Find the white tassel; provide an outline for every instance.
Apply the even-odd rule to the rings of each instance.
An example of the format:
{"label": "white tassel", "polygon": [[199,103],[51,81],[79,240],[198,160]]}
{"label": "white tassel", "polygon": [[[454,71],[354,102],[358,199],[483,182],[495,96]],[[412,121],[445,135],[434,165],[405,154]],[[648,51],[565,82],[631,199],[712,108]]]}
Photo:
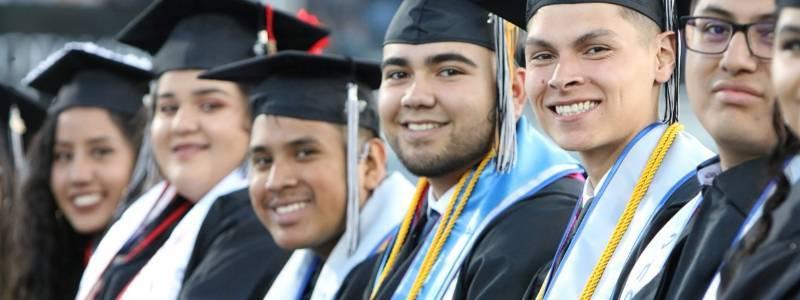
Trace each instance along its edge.
{"label": "white tassel", "polygon": [[495,43],[495,51],[497,66],[497,70],[496,74],[497,78],[498,97],[497,101],[497,124],[499,132],[499,137],[497,148],[496,170],[499,172],[507,172],[515,165],[516,147],[516,118],[514,112],[512,85],[512,71],[508,64],[508,53],[506,50],[506,44],[504,24],[505,21],[497,15],[491,15],[491,20],[494,25]]}
{"label": "white tassel", "polygon": [[27,161],[24,157],[23,135],[24,135],[27,129],[21,116],[18,108],[16,105],[12,105],[9,118],[10,137],[13,157],[16,170],[21,173],[22,170],[27,170]]}
{"label": "white tassel", "polygon": [[358,86],[354,83],[348,83],[348,95],[346,107],[347,117],[347,202],[347,214],[346,231],[343,237],[347,239],[348,251],[348,255],[353,255],[358,247],[360,215],[359,194],[358,161],[359,148],[358,143],[359,113]]}

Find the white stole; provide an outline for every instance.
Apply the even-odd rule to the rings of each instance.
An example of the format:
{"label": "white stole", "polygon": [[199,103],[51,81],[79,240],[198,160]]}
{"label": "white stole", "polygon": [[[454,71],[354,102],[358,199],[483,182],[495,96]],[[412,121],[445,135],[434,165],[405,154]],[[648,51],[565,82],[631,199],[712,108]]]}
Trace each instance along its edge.
{"label": "white stole", "polygon": [[[579,226],[555,274],[551,274],[552,282],[544,295],[546,299],[578,299],[593,269],[605,248],[644,168],[650,155],[668,126],[662,124],[654,124],[643,130],[633,139],[614,165],[604,176],[596,188],[597,193],[594,200],[589,204],[588,211]],[[679,132],[667,153],[648,190],[639,205],[629,227],[608,263],[595,291],[593,299],[610,299],[623,268],[630,257],[631,253],[642,237],[643,233],[669,196],[695,171],[697,165],[711,157],[712,153],[688,133]]]}
{"label": "white stole", "polygon": [[[218,197],[243,188],[247,187],[247,181],[242,171],[237,169],[223,179],[207,193],[187,212],[161,247],[130,282],[119,299],[175,299],[180,291],[183,281],[185,269],[191,256],[198,233],[209,210]],[[103,274],[122,247],[131,237],[159,215],[176,194],[175,188],[162,181],[143,195],[128,208],[119,220],[115,222],[100,242],[83,274],[76,299],[88,299],[94,292],[93,290]]]}
{"label": "white stole", "polygon": [[[394,173],[383,181],[373,193],[362,209],[359,230],[360,241],[356,250],[352,256],[348,256],[344,235],[339,240],[323,265],[315,284],[311,298],[316,300],[333,299],[336,295],[344,280],[353,268],[374,253],[377,249],[398,227],[411,200],[408,196],[414,194],[414,186],[398,173]],[[311,249],[301,249],[294,252],[273,283],[264,299],[287,300],[298,299],[306,288],[307,280],[313,267],[314,262],[319,260]]]}

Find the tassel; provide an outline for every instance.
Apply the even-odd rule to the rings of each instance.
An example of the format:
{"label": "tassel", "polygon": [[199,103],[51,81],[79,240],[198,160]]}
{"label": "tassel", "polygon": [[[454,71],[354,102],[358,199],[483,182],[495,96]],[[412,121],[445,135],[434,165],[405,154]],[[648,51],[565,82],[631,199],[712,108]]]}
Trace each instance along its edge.
{"label": "tassel", "polygon": [[515,165],[516,147],[516,118],[514,111],[512,84],[513,73],[516,67],[514,62],[516,47],[516,40],[517,36],[516,27],[505,21],[497,15],[491,14],[490,21],[494,24],[495,44],[495,53],[497,65],[497,106],[496,113],[499,136],[496,142],[497,161],[496,162],[496,171],[503,173],[508,171]]}
{"label": "tassel", "polygon": [[348,95],[346,107],[347,119],[347,171],[347,211],[346,230],[344,236],[348,239],[347,243],[348,247],[348,255],[353,255],[358,247],[359,235],[360,212],[358,167],[359,157],[358,135],[359,123],[359,113],[358,86],[354,83],[348,83]]}
{"label": "tassel", "polygon": [[24,157],[24,150],[22,137],[25,133],[27,129],[22,118],[21,117],[20,112],[17,106],[13,105],[10,110],[9,123],[11,144],[14,163],[17,171],[20,172],[27,169],[27,161]]}
{"label": "tassel", "polygon": [[665,31],[674,31],[676,35],[676,67],[672,75],[665,85],[665,109],[663,118],[663,122],[667,124],[672,124],[678,122],[679,114],[679,90],[680,88],[679,81],[681,77],[681,70],[680,65],[682,56],[681,53],[682,45],[683,41],[682,34],[676,25],[678,22],[678,18],[675,4],[675,0],[664,0],[665,16]]}

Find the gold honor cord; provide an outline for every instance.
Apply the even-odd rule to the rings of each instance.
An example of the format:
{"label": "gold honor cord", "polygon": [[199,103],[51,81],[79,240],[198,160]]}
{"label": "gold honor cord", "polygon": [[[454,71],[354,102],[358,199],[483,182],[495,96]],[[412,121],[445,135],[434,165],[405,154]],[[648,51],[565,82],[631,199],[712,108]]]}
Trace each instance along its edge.
{"label": "gold honor cord", "polygon": [[610,240],[600,258],[597,264],[594,268],[584,288],[580,299],[585,300],[591,299],[604,272],[609,261],[627,230],[632,220],[640,202],[647,192],[651,183],[663,160],[679,132],[684,128],[678,123],[672,123],[667,129],[660,139],[657,146],[648,159],[646,166],[639,178],[630,199],[618,221]]}
{"label": "gold honor cord", "polygon": [[[610,259],[628,228],[636,211],[640,202],[646,193],[667,152],[671,146],[678,133],[683,130],[683,126],[678,123],[672,123],[667,129],[660,139],[656,148],[651,154],[643,171],[639,178],[629,201],[619,219],[611,238],[587,282],[580,299],[585,300],[591,299]],[[540,300],[544,299],[544,293],[550,279],[555,274],[550,274],[545,279],[535,299]]]}
{"label": "gold honor cord", "polygon": [[[458,217],[461,213],[481,173],[495,153],[494,151],[490,151],[486,157],[482,160],[475,171],[466,173],[459,179],[454,193],[449,201],[448,206],[434,235],[432,244],[424,257],[420,272],[415,279],[407,299],[412,300],[416,298],[421,288],[438,256]],[[404,241],[408,234],[413,217],[427,185],[427,180],[422,177],[418,183],[411,208],[408,211],[404,219],[396,241],[393,246],[387,261],[371,294],[370,299],[374,299],[382,284],[396,262],[397,256]],[[468,178],[471,178],[463,197],[458,197],[465,183]],[[457,202],[459,204],[454,213],[453,208]]]}

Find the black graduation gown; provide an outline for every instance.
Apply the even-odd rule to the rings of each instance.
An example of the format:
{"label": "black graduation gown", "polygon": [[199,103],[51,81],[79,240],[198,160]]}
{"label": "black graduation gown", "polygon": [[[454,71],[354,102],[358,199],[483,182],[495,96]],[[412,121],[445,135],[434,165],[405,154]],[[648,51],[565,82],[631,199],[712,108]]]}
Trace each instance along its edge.
{"label": "black graduation gown", "polygon": [[271,236],[257,217],[251,205],[247,189],[243,189],[223,196],[214,203],[204,221],[194,247],[192,255],[188,263],[179,299],[262,299],[289,256],[289,252],[282,250],[276,245]]}
{"label": "black graduation gown", "polygon": [[723,268],[723,276],[718,295],[718,299],[800,299],[800,222],[796,219],[800,214],[800,184],[794,184],[785,201],[772,212],[772,225],[763,242],[757,247],[753,253],[744,257],[735,269]]}
{"label": "black graduation gown", "polygon": [[[570,178],[562,178],[549,185],[536,194],[513,205],[490,223],[468,255],[460,269],[454,299],[520,299],[533,278],[543,277],[559,243],[563,231],[582,189],[583,182]],[[422,238],[431,231],[426,224],[428,220],[423,220],[411,229],[408,240],[401,248],[395,268],[386,279],[375,299],[390,299],[416,255],[420,250]],[[361,264],[348,275],[345,286],[340,289],[339,299],[369,299],[369,295],[378,266],[380,255],[375,255]]]}
{"label": "black graduation gown", "polygon": [[[144,234],[137,238],[136,242],[132,242],[124,247],[120,251],[100,277],[100,287],[93,299],[102,300],[115,300],[127,287],[130,282],[155,254],[166,241],[179,222],[191,208],[191,204],[185,199],[179,197],[174,199],[161,213],[160,215],[143,230]],[[157,228],[165,226],[159,234]],[[143,241],[151,239],[151,242],[144,244]]]}
{"label": "black graduation gown", "polygon": [[[682,232],[676,245],[669,257],[662,273],[639,293],[638,299],[701,299],[710,284],[726,252],[753,205],[764,189],[770,178],[767,158],[757,158],[743,163],[718,174],[709,186],[702,186],[703,201]],[[701,165],[701,167],[719,161],[715,159]]]}

